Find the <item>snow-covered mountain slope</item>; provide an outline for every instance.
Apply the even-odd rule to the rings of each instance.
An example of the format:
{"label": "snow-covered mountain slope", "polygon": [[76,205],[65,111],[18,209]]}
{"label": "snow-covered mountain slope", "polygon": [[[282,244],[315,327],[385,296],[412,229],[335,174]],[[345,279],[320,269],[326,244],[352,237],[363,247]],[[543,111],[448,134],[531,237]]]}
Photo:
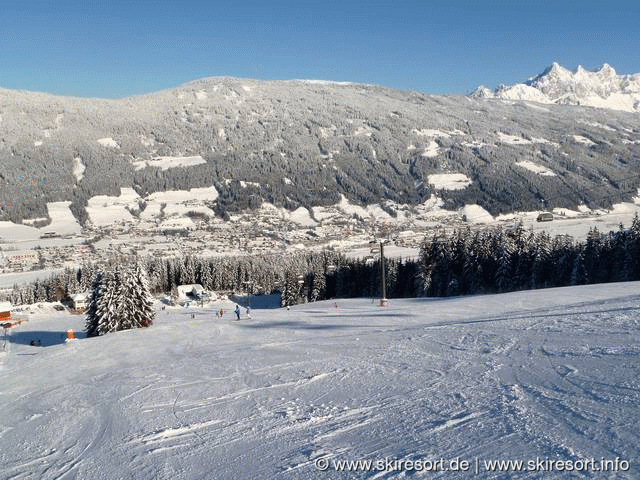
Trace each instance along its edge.
{"label": "snow-covered mountain slope", "polygon": [[[300,81],[262,81],[233,78],[206,78],[165,91],[119,100],[82,99],[0,89],[0,220],[46,219],[48,203],[71,202],[71,210],[82,223],[89,218],[90,198],[120,195],[122,189],[133,189],[141,199],[160,191],[186,191],[196,188],[214,188],[218,195],[207,200],[217,213],[234,212],[266,202],[290,209],[336,204],[343,194],[351,203],[363,205],[388,201],[415,206],[437,194],[450,210],[474,203],[494,213],[537,210],[544,198],[548,207],[576,208],[582,202],[596,207],[631,199],[640,184],[640,117],[634,113],[561,105],[479,99],[462,96],[436,96],[369,85]],[[451,174],[469,180],[453,189],[428,179]],[[537,164],[548,176],[521,167],[521,160]]]}
{"label": "snow-covered mountain slope", "polygon": [[579,65],[575,71],[571,71],[554,62],[542,73],[526,82],[509,86],[501,85],[494,92],[484,86],[479,87],[470,95],[481,98],[497,98],[507,100],[520,100],[552,104],[578,105],[619,110],[630,112],[640,112],[640,74],[632,75],[618,75],[610,65],[606,64],[593,71],[588,71]]}
{"label": "snow-covered mountain slope", "polygon": [[[392,300],[386,309],[365,298],[303,305],[286,310],[253,310],[253,320],[216,319],[211,308],[160,310],[154,327],[63,343],[65,329],[82,327],[82,317],[59,312],[42,313],[10,331],[7,351],[0,354],[0,477],[14,479],[232,479],[406,478],[415,474],[420,478],[638,478],[640,461],[640,307],[639,282],[543,290],[466,298]],[[380,460],[432,461],[469,461],[469,472],[400,471],[336,472],[337,461]],[[489,460],[534,462],[534,468],[552,461],[582,462],[585,471],[488,472]],[[603,459],[630,469],[616,473],[593,472]],[[40,338],[42,347],[28,345]]]}

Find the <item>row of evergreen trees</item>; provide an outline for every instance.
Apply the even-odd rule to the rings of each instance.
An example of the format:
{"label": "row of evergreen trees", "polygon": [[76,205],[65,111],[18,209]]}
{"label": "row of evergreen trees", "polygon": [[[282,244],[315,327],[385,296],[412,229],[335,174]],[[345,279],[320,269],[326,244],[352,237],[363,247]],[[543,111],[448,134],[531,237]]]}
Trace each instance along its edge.
{"label": "row of evergreen trees", "polygon": [[[546,232],[535,233],[525,230],[521,225],[510,229],[497,228],[480,230],[461,229],[447,235],[438,233],[424,240],[418,260],[385,260],[387,296],[391,297],[444,296],[512,291],[517,290],[640,279],[640,220],[636,217],[629,229],[621,228],[605,235],[592,228],[585,242],[576,242],[569,236],[550,237]],[[144,259],[125,257],[109,259],[108,265],[122,265],[122,272],[133,261],[140,262],[140,268],[148,277],[148,288],[153,294],[175,292],[178,285],[198,283],[209,291],[245,292],[253,294],[281,292],[282,306],[340,297],[375,297],[380,295],[380,260],[352,259],[331,251],[279,255],[203,258],[191,256],[171,258],[148,257]],[[107,286],[125,273],[107,273],[106,265],[86,264],[77,269],[69,269],[46,280],[14,288],[5,298],[16,304],[30,304],[42,301],[58,301],[74,293],[95,290],[95,280]]]}
{"label": "row of evergreen trees", "polygon": [[445,296],[513,291],[518,290],[634,280],[640,279],[640,221],[636,215],[630,229],[620,228],[607,234],[602,234],[595,228],[591,229],[585,242],[576,242],[569,236],[557,236],[553,239],[545,232],[535,233],[526,230],[520,225],[508,230],[500,228],[472,232],[468,229],[458,230],[449,235],[436,234],[424,242],[421,249],[421,278],[425,296]]}

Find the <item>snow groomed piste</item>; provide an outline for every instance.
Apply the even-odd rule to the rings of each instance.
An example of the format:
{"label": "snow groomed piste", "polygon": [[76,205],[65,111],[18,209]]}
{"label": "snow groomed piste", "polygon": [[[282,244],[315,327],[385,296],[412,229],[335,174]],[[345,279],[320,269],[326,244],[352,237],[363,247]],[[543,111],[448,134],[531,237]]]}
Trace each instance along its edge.
{"label": "snow groomed piste", "polygon": [[[228,479],[431,478],[638,478],[640,457],[640,281],[459,298],[394,300],[385,308],[364,299],[329,301],[271,310],[252,310],[252,320],[233,321],[229,306],[224,317],[216,318],[217,305],[201,308],[159,308],[153,327],[88,338],[83,333],[84,317],[45,308],[8,332],[7,346],[0,354],[0,479]],[[76,339],[65,343],[68,328],[74,330]],[[29,344],[39,338],[41,347]]]}

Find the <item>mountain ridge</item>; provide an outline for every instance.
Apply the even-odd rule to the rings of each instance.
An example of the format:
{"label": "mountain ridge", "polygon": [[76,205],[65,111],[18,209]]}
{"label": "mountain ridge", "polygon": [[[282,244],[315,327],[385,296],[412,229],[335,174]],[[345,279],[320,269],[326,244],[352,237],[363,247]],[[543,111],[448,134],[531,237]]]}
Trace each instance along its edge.
{"label": "mountain ridge", "polygon": [[586,69],[580,65],[573,71],[566,69],[555,61],[540,74],[524,82],[509,86],[500,85],[493,91],[483,85],[479,87],[470,95],[481,98],[496,98],[506,100],[523,100],[534,101],[539,103],[577,105],[611,109],[632,112],[640,112],[640,74],[630,74],[620,75],[616,73],[615,69],[606,63],[592,71]]}
{"label": "mountain ridge", "polygon": [[[640,117],[631,113],[574,106],[426,94],[373,85],[309,80],[259,80],[228,77],[208,77],[155,93],[121,99],[89,99],[0,89],[0,219],[16,221],[47,217],[47,202],[71,201],[75,216],[85,221],[88,200],[99,195],[119,195],[121,187],[132,188],[142,197],[158,191],[179,190],[214,186],[220,195],[214,200],[218,212],[236,211],[266,202],[293,209],[303,206],[335,204],[343,196],[360,205],[391,201],[415,206],[436,194],[448,208],[477,203],[493,213],[538,209],[542,198],[566,208],[583,203],[599,205],[633,197],[640,182],[619,180],[637,177],[640,165]],[[429,177],[442,174],[464,175],[470,180],[460,189],[430,183]]]}

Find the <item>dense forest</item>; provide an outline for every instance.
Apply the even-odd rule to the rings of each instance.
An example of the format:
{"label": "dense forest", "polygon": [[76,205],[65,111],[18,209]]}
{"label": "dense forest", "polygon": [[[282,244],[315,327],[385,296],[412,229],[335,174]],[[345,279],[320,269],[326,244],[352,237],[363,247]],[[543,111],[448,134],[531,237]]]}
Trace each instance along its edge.
{"label": "dense forest", "polygon": [[[47,202],[72,201],[72,212],[85,223],[87,199],[97,195],[119,195],[122,187],[133,188],[142,197],[155,192],[214,186],[220,195],[214,208],[222,215],[266,202],[289,208],[335,204],[342,194],[355,204],[374,204],[390,200],[400,204],[417,205],[434,194],[444,199],[446,208],[478,203],[491,213],[577,206],[604,207],[634,197],[640,184],[640,121],[637,114],[574,106],[546,105],[452,96],[436,96],[366,85],[341,85],[291,81],[265,82],[245,79],[211,78],[153,94],[119,100],[78,99],[0,89],[0,220],[17,221],[47,217]],[[472,182],[462,190],[451,190],[429,183],[430,174],[462,173]],[[200,156],[202,163],[176,168],[139,165],[154,158]],[[550,174],[537,174],[534,168],[546,168]]]}

